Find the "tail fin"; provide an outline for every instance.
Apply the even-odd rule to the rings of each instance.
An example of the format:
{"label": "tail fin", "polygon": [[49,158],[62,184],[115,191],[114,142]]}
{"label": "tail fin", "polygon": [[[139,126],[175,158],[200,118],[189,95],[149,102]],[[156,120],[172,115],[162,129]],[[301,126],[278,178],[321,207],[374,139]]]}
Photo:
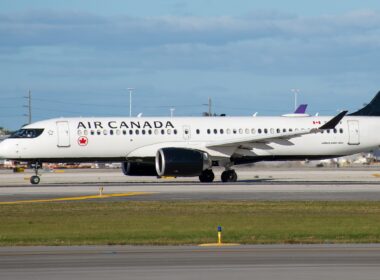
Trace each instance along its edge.
{"label": "tail fin", "polygon": [[305,114],[306,110],[308,105],[306,104],[302,104],[295,110],[294,114]]}
{"label": "tail fin", "polygon": [[349,114],[349,116],[380,116],[380,91],[379,91],[372,101],[363,108],[353,113]]}

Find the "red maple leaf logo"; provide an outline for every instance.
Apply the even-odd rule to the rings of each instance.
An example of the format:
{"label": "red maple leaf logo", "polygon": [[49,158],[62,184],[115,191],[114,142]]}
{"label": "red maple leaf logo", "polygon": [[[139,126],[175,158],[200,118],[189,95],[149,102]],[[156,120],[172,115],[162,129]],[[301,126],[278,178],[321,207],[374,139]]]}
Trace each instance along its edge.
{"label": "red maple leaf logo", "polygon": [[78,140],[78,144],[81,146],[86,146],[88,144],[88,140],[87,137],[80,137]]}

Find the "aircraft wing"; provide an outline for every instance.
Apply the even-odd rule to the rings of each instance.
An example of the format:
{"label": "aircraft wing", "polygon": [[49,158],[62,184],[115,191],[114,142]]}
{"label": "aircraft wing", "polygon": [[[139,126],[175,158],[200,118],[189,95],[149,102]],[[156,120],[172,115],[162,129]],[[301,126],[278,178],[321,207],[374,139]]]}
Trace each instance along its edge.
{"label": "aircraft wing", "polygon": [[269,143],[274,142],[277,140],[287,140],[309,134],[317,133],[317,132],[329,129],[334,129],[339,123],[347,113],[347,111],[344,111],[339,114],[323,125],[319,128],[307,129],[302,129],[298,131],[288,132],[284,132],[269,134],[264,134],[247,137],[236,139],[227,140],[212,142],[206,145],[208,149],[209,148],[223,147],[242,146],[240,147],[249,146],[250,144],[261,143]]}

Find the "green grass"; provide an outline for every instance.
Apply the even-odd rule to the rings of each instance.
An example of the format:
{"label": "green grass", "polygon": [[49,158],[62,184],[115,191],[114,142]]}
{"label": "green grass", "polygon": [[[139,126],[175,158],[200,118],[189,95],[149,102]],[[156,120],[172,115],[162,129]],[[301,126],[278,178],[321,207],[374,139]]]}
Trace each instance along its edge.
{"label": "green grass", "polygon": [[215,242],[217,225],[223,226],[223,241],[246,244],[297,243],[380,243],[380,202],[240,202],[121,202],[81,203],[75,202],[8,205],[0,205],[0,246],[17,245],[73,245],[96,244],[194,244]]}

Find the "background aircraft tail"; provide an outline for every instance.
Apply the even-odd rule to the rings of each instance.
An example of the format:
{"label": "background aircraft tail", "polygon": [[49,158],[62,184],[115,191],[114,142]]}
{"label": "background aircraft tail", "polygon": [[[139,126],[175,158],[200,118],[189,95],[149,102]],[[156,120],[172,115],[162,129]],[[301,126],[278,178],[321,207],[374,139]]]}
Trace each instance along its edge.
{"label": "background aircraft tail", "polygon": [[301,104],[295,111],[294,114],[305,114],[306,112],[307,106],[309,105],[305,104]]}
{"label": "background aircraft tail", "polygon": [[349,116],[380,116],[380,91],[379,91],[372,101],[363,108],[353,113],[349,114]]}

